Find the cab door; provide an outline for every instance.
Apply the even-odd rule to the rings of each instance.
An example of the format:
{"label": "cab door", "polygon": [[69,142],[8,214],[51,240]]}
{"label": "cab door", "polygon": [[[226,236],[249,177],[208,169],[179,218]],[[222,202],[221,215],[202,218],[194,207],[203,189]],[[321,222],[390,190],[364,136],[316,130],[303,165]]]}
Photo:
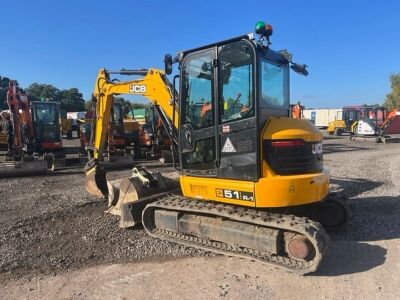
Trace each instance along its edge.
{"label": "cab door", "polygon": [[215,161],[216,157],[216,124],[215,117],[216,107],[215,103],[216,96],[214,63],[215,61],[215,47],[189,54],[182,63],[181,76],[181,91],[179,139],[179,147],[181,167],[183,174],[216,177],[217,174]]}
{"label": "cab door", "polygon": [[217,154],[218,168],[217,172],[219,178],[234,179],[250,181],[256,181],[258,178],[258,160],[257,151],[259,143],[259,138],[257,132],[255,90],[255,52],[254,47],[249,41],[243,40],[230,43],[218,47],[218,104],[219,112],[218,127]]}
{"label": "cab door", "polygon": [[253,181],[257,180],[257,154],[258,142],[256,124],[256,110],[254,74],[255,58],[254,46],[246,40],[240,40],[218,45],[188,55],[182,63],[181,76],[181,108],[179,133],[181,166],[183,174]]}

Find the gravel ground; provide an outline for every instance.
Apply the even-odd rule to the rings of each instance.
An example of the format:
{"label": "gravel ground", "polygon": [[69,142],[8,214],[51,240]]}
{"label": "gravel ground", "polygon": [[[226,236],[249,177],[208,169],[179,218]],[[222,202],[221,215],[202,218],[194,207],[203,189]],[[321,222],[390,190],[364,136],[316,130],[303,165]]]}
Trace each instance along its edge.
{"label": "gravel ground", "polygon": [[[66,293],[66,298],[73,298],[72,289],[87,297],[98,294],[95,288],[87,289],[88,295],[78,291],[81,284],[90,284],[89,274],[100,272],[99,283],[102,276],[107,276],[115,263],[122,263],[126,274],[138,269],[150,272],[161,269],[158,279],[173,276],[181,276],[180,281],[187,287],[196,283],[200,287],[210,285],[206,281],[214,279],[221,282],[229,281],[230,288],[223,286],[215,289],[215,294],[206,295],[216,298],[228,295],[234,298],[288,295],[297,298],[357,298],[365,292],[365,297],[372,299],[379,297],[394,299],[399,296],[397,289],[400,279],[400,265],[398,260],[400,241],[400,189],[397,167],[400,163],[399,144],[377,144],[370,142],[352,142],[344,138],[327,138],[324,143],[324,154],[325,164],[331,171],[331,188],[347,196],[353,211],[353,217],[345,229],[331,234],[333,248],[318,272],[301,280],[302,286],[310,286],[312,292],[304,290],[296,291],[300,278],[284,272],[255,265],[246,273],[240,271],[249,268],[247,262],[223,257],[202,258],[210,254],[149,238],[142,229],[128,230],[118,230],[118,221],[114,216],[104,214],[105,203],[87,196],[83,186],[84,178],[79,171],[71,169],[59,175],[16,179],[0,179],[0,286],[3,285],[11,298],[25,295],[23,291],[18,294],[20,288],[29,286],[29,282],[44,279],[47,285],[71,286]],[[143,289],[143,295],[156,295],[151,288],[151,277],[135,286]],[[129,171],[109,172],[110,178],[125,177]],[[124,296],[121,285],[115,284],[120,293],[109,291],[109,296]],[[269,284],[256,291],[251,290],[254,282]],[[280,288],[282,280],[294,288],[294,292]],[[326,281],[332,283],[330,292],[325,290]],[[48,295],[45,287],[45,293],[37,294],[36,299]],[[247,280],[243,274],[251,274],[253,281]],[[189,291],[181,297],[197,295]],[[168,287],[160,284],[160,290],[167,291]],[[170,177],[177,175],[168,169]],[[350,294],[343,294],[346,289]]]}
{"label": "gravel ground", "polygon": [[[11,278],[30,277],[37,274],[54,275],[65,270],[100,264],[128,262],[178,257],[204,255],[203,251],[185,247],[162,241],[156,241],[145,233],[142,228],[130,230],[119,230],[117,217],[103,213],[106,208],[106,202],[88,196],[84,188],[84,176],[81,171],[72,169],[63,172],[62,175],[12,179],[1,179],[0,184],[0,283]],[[109,172],[108,178],[112,179],[128,176],[130,171]],[[165,168],[166,175],[172,177],[178,175],[170,168]]]}

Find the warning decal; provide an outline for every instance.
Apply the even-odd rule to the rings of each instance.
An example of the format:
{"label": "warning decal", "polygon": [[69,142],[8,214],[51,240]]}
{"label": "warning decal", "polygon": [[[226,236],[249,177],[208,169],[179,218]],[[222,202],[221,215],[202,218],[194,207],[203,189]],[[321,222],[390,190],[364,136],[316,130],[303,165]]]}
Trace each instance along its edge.
{"label": "warning decal", "polygon": [[236,150],[229,138],[229,136],[226,140],[224,145],[222,149],[222,152],[227,153],[237,152],[236,151]]}

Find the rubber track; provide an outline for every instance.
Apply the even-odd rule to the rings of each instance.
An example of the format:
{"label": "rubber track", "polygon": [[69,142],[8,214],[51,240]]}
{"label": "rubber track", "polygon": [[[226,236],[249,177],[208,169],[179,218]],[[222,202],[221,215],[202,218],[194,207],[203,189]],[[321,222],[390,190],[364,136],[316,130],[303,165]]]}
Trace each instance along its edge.
{"label": "rubber track", "polygon": [[[170,194],[147,205],[143,212],[143,225],[146,231],[153,237],[181,244],[192,247],[223,254],[230,256],[235,256],[252,260],[256,260],[302,275],[316,271],[329,246],[329,237],[325,230],[319,223],[304,217],[298,217],[291,215],[276,214],[250,208],[194,199],[174,194]],[[288,232],[303,233],[315,248],[315,257],[310,261],[297,260],[286,256],[281,256],[265,252],[259,252],[248,248],[237,246],[233,246],[225,243],[161,229],[154,226],[154,210],[159,209],[173,211],[177,211],[223,218],[245,223],[272,228]]]}

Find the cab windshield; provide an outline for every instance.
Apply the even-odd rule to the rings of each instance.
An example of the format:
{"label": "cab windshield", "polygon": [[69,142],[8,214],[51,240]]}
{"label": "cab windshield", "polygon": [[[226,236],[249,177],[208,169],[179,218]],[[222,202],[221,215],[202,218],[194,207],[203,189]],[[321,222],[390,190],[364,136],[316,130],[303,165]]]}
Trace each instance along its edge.
{"label": "cab windshield", "polygon": [[36,111],[37,122],[41,125],[53,125],[58,123],[57,108],[55,104],[45,103],[39,103],[35,105]]}
{"label": "cab windshield", "polygon": [[289,107],[289,72],[287,66],[280,66],[271,62],[266,59],[261,59],[261,98],[260,105],[263,107],[268,106]]}

